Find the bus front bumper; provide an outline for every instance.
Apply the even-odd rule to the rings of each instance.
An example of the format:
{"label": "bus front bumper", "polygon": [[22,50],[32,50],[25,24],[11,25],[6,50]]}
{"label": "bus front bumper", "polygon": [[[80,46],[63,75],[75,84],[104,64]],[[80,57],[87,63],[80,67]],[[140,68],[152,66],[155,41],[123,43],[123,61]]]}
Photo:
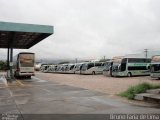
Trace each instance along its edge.
{"label": "bus front bumper", "polygon": [[160,78],[160,73],[152,73],[149,75],[153,78]]}
{"label": "bus front bumper", "polygon": [[125,73],[121,72],[112,72],[112,76],[118,77],[119,76],[120,77],[127,76]]}
{"label": "bus front bumper", "polygon": [[35,76],[35,74],[33,73],[19,73],[18,76]]}

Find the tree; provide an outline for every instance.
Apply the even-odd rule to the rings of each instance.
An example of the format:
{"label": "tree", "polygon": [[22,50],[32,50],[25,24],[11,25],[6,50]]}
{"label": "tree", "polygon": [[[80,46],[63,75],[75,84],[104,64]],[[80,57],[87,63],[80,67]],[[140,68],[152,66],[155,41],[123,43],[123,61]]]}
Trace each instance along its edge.
{"label": "tree", "polygon": [[5,61],[0,60],[0,70],[6,70],[7,66],[7,62]]}
{"label": "tree", "polygon": [[57,63],[59,64],[67,64],[71,62],[68,61],[64,61],[62,62]]}
{"label": "tree", "polygon": [[105,62],[111,60],[109,59],[100,59],[99,62]]}

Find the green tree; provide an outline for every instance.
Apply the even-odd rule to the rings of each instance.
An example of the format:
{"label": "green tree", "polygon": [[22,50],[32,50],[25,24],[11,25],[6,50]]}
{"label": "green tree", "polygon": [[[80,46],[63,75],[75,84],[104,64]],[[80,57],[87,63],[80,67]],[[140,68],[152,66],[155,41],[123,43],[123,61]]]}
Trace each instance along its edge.
{"label": "green tree", "polygon": [[57,63],[59,64],[67,64],[71,62],[68,61],[64,61],[62,62]]}
{"label": "green tree", "polygon": [[105,62],[111,60],[109,59],[100,59],[99,62]]}
{"label": "green tree", "polygon": [[7,62],[2,60],[0,60],[0,70],[6,70],[7,66]]}

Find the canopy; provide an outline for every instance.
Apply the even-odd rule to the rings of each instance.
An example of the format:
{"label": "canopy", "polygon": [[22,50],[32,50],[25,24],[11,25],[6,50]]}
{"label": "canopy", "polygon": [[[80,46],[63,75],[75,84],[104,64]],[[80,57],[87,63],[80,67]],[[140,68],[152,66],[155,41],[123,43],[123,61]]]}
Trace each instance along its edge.
{"label": "canopy", "polygon": [[4,22],[0,22],[0,48],[9,48],[11,46],[16,49],[27,49],[33,46],[39,42],[52,34],[53,34],[53,26],[43,25],[30,24],[14,23]]}

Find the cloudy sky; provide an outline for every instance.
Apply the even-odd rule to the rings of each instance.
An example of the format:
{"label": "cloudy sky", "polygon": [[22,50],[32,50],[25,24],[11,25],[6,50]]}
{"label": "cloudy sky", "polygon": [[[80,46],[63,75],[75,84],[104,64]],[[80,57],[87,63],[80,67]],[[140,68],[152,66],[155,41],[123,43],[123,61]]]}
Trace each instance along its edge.
{"label": "cloudy sky", "polygon": [[[43,58],[62,59],[67,58],[76,59],[74,58],[83,59],[89,59],[102,58],[103,56],[110,57],[141,52],[146,48],[153,50],[154,49],[159,49],[160,41],[160,0],[0,0],[0,21],[12,22],[27,23],[36,24],[53,25],[55,32],[54,34],[43,41],[34,46],[28,50],[14,50],[14,54],[15,54],[21,51],[28,51],[35,52],[39,58]],[[7,51],[4,49],[0,49],[0,54],[1,58],[5,58]]]}

